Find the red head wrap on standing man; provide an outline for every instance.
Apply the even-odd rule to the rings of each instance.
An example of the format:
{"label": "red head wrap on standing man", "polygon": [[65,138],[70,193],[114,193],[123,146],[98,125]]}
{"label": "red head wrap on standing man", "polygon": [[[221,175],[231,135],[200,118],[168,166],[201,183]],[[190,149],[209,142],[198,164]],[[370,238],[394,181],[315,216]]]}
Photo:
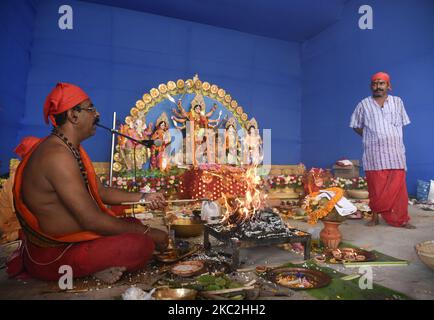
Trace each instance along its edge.
{"label": "red head wrap on standing man", "polygon": [[387,82],[390,88],[391,89],[392,89],[391,86],[390,77],[387,73],[383,72],[379,72],[375,74],[374,74],[371,79],[371,82],[373,82],[377,80],[383,80]]}

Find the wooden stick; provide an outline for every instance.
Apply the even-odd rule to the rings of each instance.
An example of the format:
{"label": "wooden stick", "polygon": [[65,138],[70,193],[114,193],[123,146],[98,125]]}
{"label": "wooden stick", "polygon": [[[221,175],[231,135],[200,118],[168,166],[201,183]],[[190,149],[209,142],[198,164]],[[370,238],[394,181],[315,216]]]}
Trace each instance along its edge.
{"label": "wooden stick", "polygon": [[[181,203],[190,202],[205,201],[209,201],[209,199],[176,199],[174,200],[168,200],[165,202],[170,203]],[[152,202],[148,201],[143,201],[145,202],[122,202],[121,205],[126,205],[145,204],[149,204]]]}
{"label": "wooden stick", "polygon": [[245,287],[250,286],[251,286],[257,282],[257,281],[258,280],[254,279],[253,280],[249,282],[244,285]]}
{"label": "wooden stick", "polygon": [[341,280],[348,281],[358,278],[362,275],[358,274],[352,274],[354,275],[349,275],[342,277],[341,276]]}
{"label": "wooden stick", "polygon": [[242,287],[226,289],[210,291],[205,291],[209,294],[217,295],[218,294],[224,294],[229,293],[242,291],[247,290],[251,290],[255,288],[254,286],[244,286],[246,287]]}
{"label": "wooden stick", "polygon": [[380,266],[405,266],[409,265],[409,262],[404,260],[402,261],[395,261],[375,262],[344,262],[343,265],[347,268],[352,268],[364,266],[373,266],[371,267]]}

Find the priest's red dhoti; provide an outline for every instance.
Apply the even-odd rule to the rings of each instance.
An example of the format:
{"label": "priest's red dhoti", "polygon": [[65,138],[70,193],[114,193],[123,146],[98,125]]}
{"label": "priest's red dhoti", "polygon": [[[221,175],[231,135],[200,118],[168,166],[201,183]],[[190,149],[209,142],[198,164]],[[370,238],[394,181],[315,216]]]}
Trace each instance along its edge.
{"label": "priest's red dhoti", "polygon": [[397,227],[401,227],[409,222],[408,205],[408,197],[405,179],[406,179],[406,174],[404,169],[388,169],[386,170],[372,170],[366,171],[366,175],[368,184],[369,198],[369,205],[372,211],[381,215],[384,220],[390,225]]}
{"label": "priest's red dhoti", "polygon": [[[8,260],[8,274],[12,277],[24,272],[35,278],[43,280],[57,280],[63,275],[59,273],[59,268],[63,265],[71,266],[74,278],[91,275],[103,270],[113,267],[126,267],[127,271],[132,272],[138,270],[143,267],[150,259],[154,250],[154,243],[150,237],[144,234],[136,233],[126,233],[120,235],[101,237],[94,240],[68,244],[56,247],[40,247],[27,240],[23,234],[23,243],[20,249]],[[141,221],[136,220],[138,224]]]}

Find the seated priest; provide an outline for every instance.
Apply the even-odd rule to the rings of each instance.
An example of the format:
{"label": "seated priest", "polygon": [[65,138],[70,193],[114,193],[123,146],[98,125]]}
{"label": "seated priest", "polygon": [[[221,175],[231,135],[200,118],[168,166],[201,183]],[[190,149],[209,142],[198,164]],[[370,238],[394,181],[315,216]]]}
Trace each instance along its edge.
{"label": "seated priest", "polygon": [[162,209],[166,204],[164,197],[158,193],[136,193],[104,187],[96,176],[92,163],[80,143],[95,134],[99,115],[88,96],[80,87],[66,83],[58,83],[46,99],[43,110],[46,124],[49,118],[54,126],[52,133],[43,139],[25,138],[15,151],[22,156],[22,160],[16,171],[13,193],[15,210],[22,229],[21,236],[23,245],[8,260],[8,272],[11,277],[24,272],[33,277],[44,280],[56,280],[60,278],[59,268],[64,265],[71,266],[74,278],[93,275],[109,284],[118,280],[124,271],[134,271],[143,267],[151,257],[155,249],[163,250],[167,244],[167,234],[160,230],[151,228],[132,218],[120,219],[104,205],[115,205],[124,202],[148,202],[151,209]]}

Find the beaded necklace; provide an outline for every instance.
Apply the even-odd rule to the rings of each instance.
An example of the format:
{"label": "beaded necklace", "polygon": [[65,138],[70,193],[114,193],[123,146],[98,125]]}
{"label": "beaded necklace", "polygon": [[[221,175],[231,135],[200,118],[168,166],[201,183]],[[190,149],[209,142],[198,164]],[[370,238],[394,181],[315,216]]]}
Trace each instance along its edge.
{"label": "beaded necklace", "polygon": [[57,137],[69,148],[77,162],[79,166],[81,174],[84,180],[86,185],[88,185],[88,181],[87,172],[84,166],[79,150],[73,146],[73,144],[69,141],[65,135],[57,130],[57,128],[53,128],[52,132],[51,134]]}

